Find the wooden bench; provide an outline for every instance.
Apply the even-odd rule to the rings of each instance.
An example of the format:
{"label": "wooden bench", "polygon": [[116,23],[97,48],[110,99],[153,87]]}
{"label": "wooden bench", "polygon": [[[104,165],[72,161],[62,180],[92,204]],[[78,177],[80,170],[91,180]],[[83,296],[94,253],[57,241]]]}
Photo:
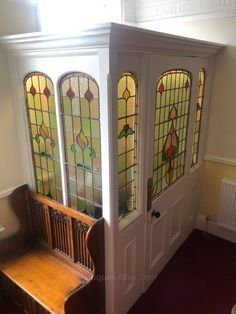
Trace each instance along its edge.
{"label": "wooden bench", "polygon": [[105,313],[104,265],[104,243],[103,218],[97,220],[66,207],[46,197],[30,192],[25,184],[15,190],[11,196],[11,203],[20,223],[19,229],[15,235],[0,242],[0,290],[2,295],[10,297],[25,313],[36,314],[56,313],[75,314]]}

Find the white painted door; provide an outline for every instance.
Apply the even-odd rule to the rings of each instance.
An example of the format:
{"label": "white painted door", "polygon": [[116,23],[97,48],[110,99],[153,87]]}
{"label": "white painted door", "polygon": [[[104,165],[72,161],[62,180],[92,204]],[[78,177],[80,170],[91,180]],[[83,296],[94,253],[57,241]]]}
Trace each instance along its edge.
{"label": "white painted door", "polygon": [[198,73],[198,59],[190,57],[177,57],[152,55],[150,58],[150,73],[149,78],[150,90],[148,128],[147,166],[148,182],[148,197],[146,219],[146,259],[145,261],[146,273],[144,285],[145,290],[160,272],[175,252],[186,238],[193,228],[193,223],[189,224],[195,207],[197,191],[197,184],[198,176],[193,173],[191,166],[192,145],[195,115]]}

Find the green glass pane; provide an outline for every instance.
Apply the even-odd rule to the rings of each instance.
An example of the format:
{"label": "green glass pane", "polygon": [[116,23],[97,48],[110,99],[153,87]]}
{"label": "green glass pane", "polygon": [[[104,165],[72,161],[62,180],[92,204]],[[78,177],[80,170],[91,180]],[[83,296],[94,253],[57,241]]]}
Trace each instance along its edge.
{"label": "green glass pane", "polygon": [[90,120],[88,119],[83,118],[81,119],[82,125],[82,129],[84,133],[86,136],[90,136],[91,135],[90,128]]}
{"label": "green glass pane", "polygon": [[126,167],[126,154],[121,154],[123,155],[118,156],[118,170],[119,172],[125,169]]}
{"label": "green glass pane", "polygon": [[34,112],[36,113],[36,120],[38,125],[41,126],[42,122],[43,122],[42,117],[42,113],[39,111]]}
{"label": "green glass pane", "polygon": [[29,108],[35,109],[34,108],[34,98],[32,94],[28,93],[27,93],[28,107]]}
{"label": "green glass pane", "polygon": [[77,209],[82,212],[85,208],[85,200],[83,199],[78,198],[77,203]]}
{"label": "green glass pane", "polygon": [[92,137],[95,138],[100,138],[100,125],[99,121],[91,119],[91,121],[90,119],[91,125]]}
{"label": "green glass pane", "polygon": [[55,107],[54,96],[52,95],[48,98],[49,106],[49,112],[53,112],[54,114],[55,110]]}
{"label": "green glass pane", "polygon": [[41,165],[42,169],[46,169],[45,170],[47,169],[47,161],[46,157],[41,157]]}
{"label": "green glass pane", "polygon": [[56,119],[56,115],[52,113],[50,113],[50,125],[52,129],[56,129],[57,127]]}
{"label": "green glass pane", "polygon": [[84,167],[88,169],[92,169],[92,161],[90,155],[90,151],[88,148],[84,150]]}
{"label": "green glass pane", "polygon": [[134,167],[132,167],[128,169],[127,172],[127,182],[131,182],[134,178]]}
{"label": "green glass pane", "polygon": [[76,182],[73,180],[69,180],[69,192],[74,195],[78,194],[77,193],[77,189]]}
{"label": "green glass pane", "polygon": [[36,172],[36,179],[40,180],[41,182],[42,178],[42,173],[40,168],[37,167],[35,168]]}
{"label": "green glass pane", "polygon": [[79,98],[74,98],[72,101],[72,114],[76,116],[80,116],[80,103]]}
{"label": "green glass pane", "polygon": [[85,172],[85,184],[89,186],[93,186],[93,179],[92,172],[86,171]]}
{"label": "green glass pane", "polygon": [[94,187],[98,189],[102,189],[102,180],[101,175],[97,174],[93,174],[93,183]]}
{"label": "green glass pane", "polygon": [[60,163],[55,161],[54,162],[55,172],[58,176],[59,175],[61,171],[60,167]]}
{"label": "green glass pane", "polygon": [[124,99],[118,99],[118,118],[121,118],[126,116],[126,100]]}
{"label": "green glass pane", "polygon": [[79,100],[81,101],[80,106],[81,104],[81,117],[89,117],[89,103],[86,99],[82,98]]}
{"label": "green glass pane", "polygon": [[65,131],[68,132],[72,132],[73,128],[72,127],[72,117],[68,115],[64,115],[64,119]]}
{"label": "green glass pane", "polygon": [[71,106],[71,102],[69,98],[66,96],[67,97],[63,97],[63,113],[68,114],[72,114]]}

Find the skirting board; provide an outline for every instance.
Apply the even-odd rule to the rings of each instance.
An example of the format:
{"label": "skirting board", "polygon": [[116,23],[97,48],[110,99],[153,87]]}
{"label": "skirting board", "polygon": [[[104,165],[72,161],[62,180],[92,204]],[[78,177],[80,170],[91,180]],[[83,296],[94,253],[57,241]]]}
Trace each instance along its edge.
{"label": "skirting board", "polygon": [[218,225],[216,221],[208,220],[207,221],[207,217],[203,215],[198,215],[196,222],[196,228],[200,230],[202,230],[206,232],[224,239],[232,242],[236,243],[236,232],[230,230]]}

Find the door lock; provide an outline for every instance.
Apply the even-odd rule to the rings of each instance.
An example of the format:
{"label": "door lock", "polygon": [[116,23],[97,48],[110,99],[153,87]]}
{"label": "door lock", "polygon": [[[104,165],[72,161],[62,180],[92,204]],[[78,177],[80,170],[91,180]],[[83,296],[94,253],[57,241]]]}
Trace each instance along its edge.
{"label": "door lock", "polygon": [[151,216],[157,218],[157,219],[160,218],[161,215],[159,211],[156,211],[154,208],[151,214]]}

